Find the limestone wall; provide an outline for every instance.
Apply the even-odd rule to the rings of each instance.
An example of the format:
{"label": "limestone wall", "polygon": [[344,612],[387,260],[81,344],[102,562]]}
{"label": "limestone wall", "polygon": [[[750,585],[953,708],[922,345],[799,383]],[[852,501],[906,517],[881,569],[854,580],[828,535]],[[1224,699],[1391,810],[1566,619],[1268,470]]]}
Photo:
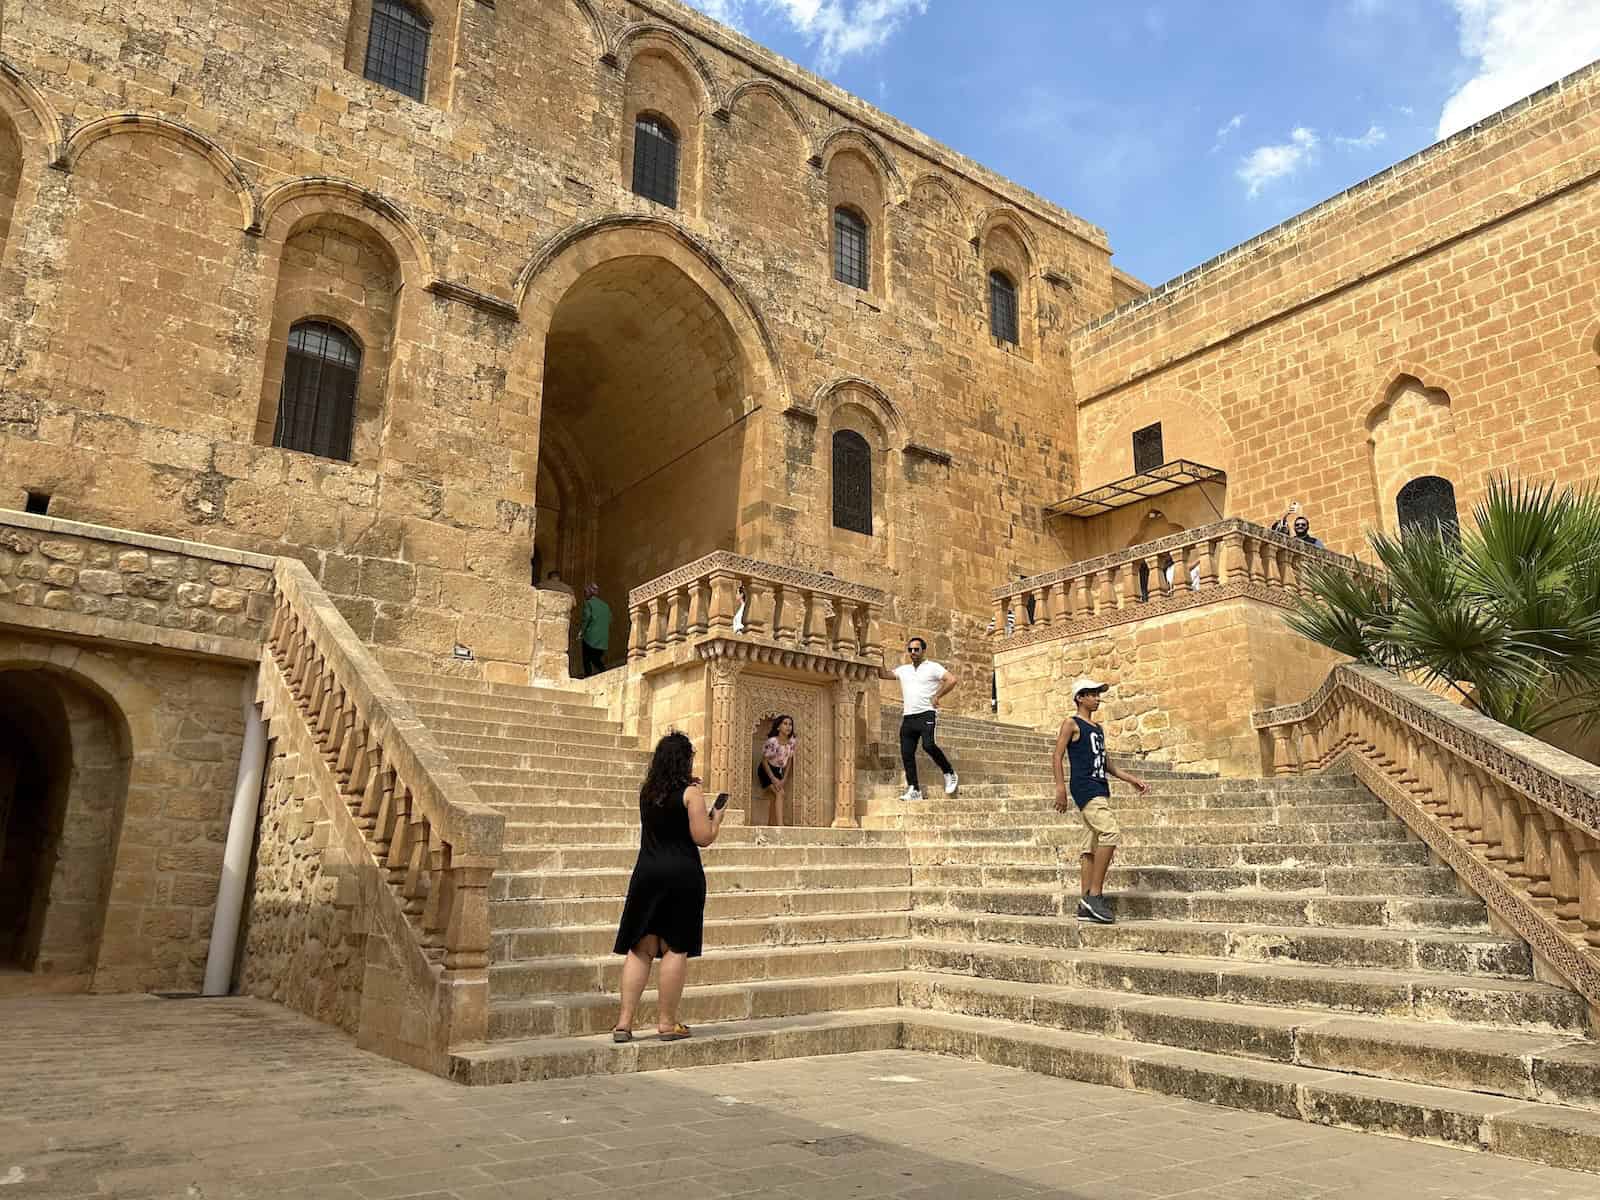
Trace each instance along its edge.
{"label": "limestone wall", "polygon": [[1338,657],[1288,631],[1280,608],[1248,599],[1232,599],[1109,627],[1096,633],[1004,651],[995,655],[1000,719],[1054,732],[1073,711],[1070,689],[1075,678],[1089,676],[1110,684],[1101,712],[1113,761],[1147,758],[1186,769],[1242,776],[1259,775],[1263,769],[1261,743],[1250,715],[1264,707],[1301,700],[1318,686]]}
{"label": "limestone wall", "polygon": [[[1039,570],[1055,558],[1038,506],[1073,489],[1074,455],[1065,331],[1111,306],[1115,290],[1103,233],[675,3],[470,2],[436,25],[433,83],[421,104],[361,78],[357,54],[365,4],[325,0],[261,7],[178,0],[140,6],[62,0],[9,15],[5,51],[23,81],[0,84],[2,122],[20,146],[0,273],[20,283],[0,290],[0,345],[12,382],[0,404],[0,504],[48,492],[51,512],[303,559],[363,638],[439,656],[465,641],[499,678],[527,678],[528,566],[542,469],[565,471],[567,495],[592,501],[616,528],[589,539],[619,571],[650,569],[639,547],[693,558],[728,531],[741,552],[861,579],[895,595],[885,634],[928,633],[944,658],[985,672],[983,591],[1015,570]],[[268,445],[288,321],[326,318],[357,334],[365,346],[352,462],[322,459]],[[632,380],[712,378],[727,411],[689,412],[686,386],[657,403],[670,434],[725,476],[737,473],[737,494],[713,513],[672,470],[641,480],[594,470],[664,448],[658,427],[611,413],[602,439],[551,398]],[[883,523],[858,546],[830,531],[829,430],[839,407],[873,426]],[[629,115],[649,103],[684,135],[682,204],[671,210],[631,194]],[[865,293],[833,280],[828,230],[839,187],[867,211],[877,272]],[[1017,274],[1025,335],[1015,348],[989,335],[985,268],[995,263]],[[654,305],[631,327],[619,295],[646,300],[668,275],[690,304]],[[576,443],[578,466],[557,464],[556,425]],[[603,290],[579,282],[618,261]],[[228,51],[195,57],[191,37]],[[606,581],[613,596],[643,579]]]}
{"label": "limestone wall", "polygon": [[59,695],[71,725],[62,733],[74,770],[45,915],[45,952],[34,968],[38,986],[51,987],[51,979],[98,991],[197,991],[202,979],[233,788],[242,740],[241,698],[250,667],[112,645],[84,649],[46,634],[0,628],[0,668],[34,699]]}
{"label": "limestone wall", "polygon": [[1502,470],[1569,481],[1595,478],[1593,446],[1600,444],[1600,325],[1596,324],[1592,281],[1600,272],[1600,243],[1591,234],[1600,211],[1600,69],[1590,67],[1364,182],[1074,332],[1072,348],[1085,483],[1101,483],[1129,472],[1132,431],[1161,421],[1167,458],[1188,457],[1228,471],[1226,513],[1264,522],[1277,518],[1291,499],[1301,500],[1316,532],[1334,549],[1357,553],[1368,528],[1395,528],[1397,490],[1411,478],[1434,474],[1452,481],[1462,516],[1481,495],[1485,474]]}

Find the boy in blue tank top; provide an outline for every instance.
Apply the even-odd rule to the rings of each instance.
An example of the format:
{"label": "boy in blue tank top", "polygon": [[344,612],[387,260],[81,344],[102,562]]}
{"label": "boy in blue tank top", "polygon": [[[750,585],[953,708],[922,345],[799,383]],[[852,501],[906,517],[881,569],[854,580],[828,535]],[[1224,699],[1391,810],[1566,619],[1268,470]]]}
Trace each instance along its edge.
{"label": "boy in blue tank top", "polygon": [[[1089,678],[1081,678],[1072,685],[1076,713],[1061,724],[1052,763],[1056,787],[1055,810],[1065,812],[1075,804],[1085,834],[1080,859],[1080,896],[1077,917],[1105,924],[1115,922],[1103,896],[1103,884],[1120,837],[1120,827],[1108,804],[1110,793],[1108,775],[1132,785],[1140,795],[1148,793],[1150,785],[1107,764],[1103,726],[1092,721],[1108,685]],[[1070,779],[1064,779],[1063,763],[1070,769]]]}

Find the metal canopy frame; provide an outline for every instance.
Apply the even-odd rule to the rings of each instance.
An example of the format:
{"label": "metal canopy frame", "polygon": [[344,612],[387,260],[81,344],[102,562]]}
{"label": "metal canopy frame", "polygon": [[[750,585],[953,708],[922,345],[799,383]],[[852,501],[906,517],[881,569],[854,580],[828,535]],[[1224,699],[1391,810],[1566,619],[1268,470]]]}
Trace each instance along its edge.
{"label": "metal canopy frame", "polygon": [[1226,473],[1220,469],[1182,459],[1178,459],[1073,496],[1047,507],[1044,512],[1046,520],[1063,515],[1085,519],[1103,514],[1128,505],[1151,499],[1193,484],[1226,482]]}

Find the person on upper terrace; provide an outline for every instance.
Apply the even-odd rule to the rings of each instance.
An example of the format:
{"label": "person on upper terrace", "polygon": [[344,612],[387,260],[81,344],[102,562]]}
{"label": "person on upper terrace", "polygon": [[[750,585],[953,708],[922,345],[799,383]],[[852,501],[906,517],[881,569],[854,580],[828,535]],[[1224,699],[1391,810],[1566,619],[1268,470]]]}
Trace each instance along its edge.
{"label": "person on upper terrace", "polygon": [[1284,513],[1271,527],[1273,531],[1285,534],[1319,548],[1323,548],[1324,544],[1322,540],[1310,534],[1309,520],[1301,511],[1300,501],[1296,500],[1291,503]]}

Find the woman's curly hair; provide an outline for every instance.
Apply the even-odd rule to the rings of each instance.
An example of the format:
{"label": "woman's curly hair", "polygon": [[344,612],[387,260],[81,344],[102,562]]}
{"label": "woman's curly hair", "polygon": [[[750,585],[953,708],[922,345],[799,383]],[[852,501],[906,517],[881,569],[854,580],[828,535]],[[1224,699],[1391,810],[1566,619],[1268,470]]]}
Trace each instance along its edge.
{"label": "woman's curly hair", "polygon": [[671,801],[681,800],[683,790],[696,781],[693,771],[695,752],[691,741],[687,735],[679,731],[671,731],[661,738],[655,749],[640,791],[641,802],[663,805]]}

